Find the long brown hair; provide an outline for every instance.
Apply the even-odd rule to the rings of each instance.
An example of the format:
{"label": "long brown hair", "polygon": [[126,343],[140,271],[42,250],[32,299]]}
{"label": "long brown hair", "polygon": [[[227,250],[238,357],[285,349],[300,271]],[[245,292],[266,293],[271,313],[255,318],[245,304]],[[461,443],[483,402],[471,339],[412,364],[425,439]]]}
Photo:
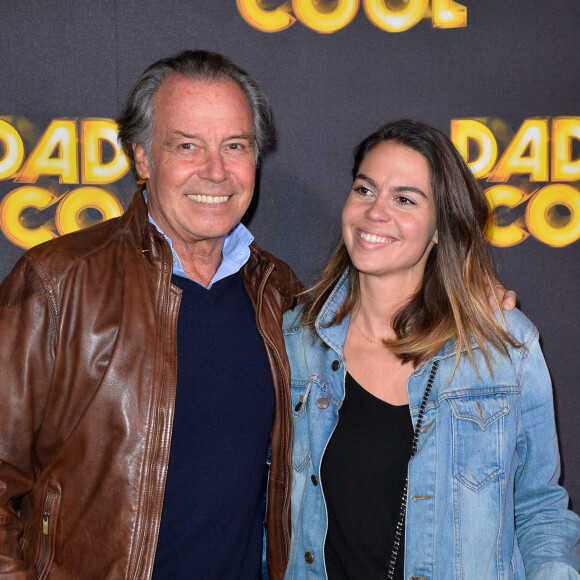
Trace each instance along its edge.
{"label": "long brown hair", "polygon": [[[435,128],[410,120],[398,120],[385,125],[362,141],[354,150],[353,181],[365,156],[376,146],[384,141],[394,141],[420,153],[428,161],[436,209],[438,244],[433,247],[428,258],[421,287],[394,316],[393,327],[396,339],[382,341],[400,360],[417,365],[435,354],[449,339],[454,338],[456,349],[456,365],[463,349],[467,349],[470,359],[474,362],[471,344],[473,339],[482,350],[490,371],[489,345],[508,355],[506,344],[518,345],[497,320],[488,303],[486,281],[495,297],[495,276],[483,230],[489,217],[489,210],[485,197],[471,171],[449,139]],[[359,274],[351,261],[342,237],[319,281],[310,289],[304,301],[302,321],[315,332],[315,319],[344,271],[348,268],[348,296],[329,325],[338,324],[356,307],[360,298]]]}

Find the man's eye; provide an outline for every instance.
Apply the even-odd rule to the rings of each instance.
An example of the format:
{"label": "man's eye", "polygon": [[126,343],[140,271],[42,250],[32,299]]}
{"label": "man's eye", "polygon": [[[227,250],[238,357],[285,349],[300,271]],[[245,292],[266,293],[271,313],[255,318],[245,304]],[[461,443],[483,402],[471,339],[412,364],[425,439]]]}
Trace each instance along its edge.
{"label": "man's eye", "polygon": [[189,150],[193,148],[193,144],[189,143],[182,143],[180,146],[180,148],[185,150]]}

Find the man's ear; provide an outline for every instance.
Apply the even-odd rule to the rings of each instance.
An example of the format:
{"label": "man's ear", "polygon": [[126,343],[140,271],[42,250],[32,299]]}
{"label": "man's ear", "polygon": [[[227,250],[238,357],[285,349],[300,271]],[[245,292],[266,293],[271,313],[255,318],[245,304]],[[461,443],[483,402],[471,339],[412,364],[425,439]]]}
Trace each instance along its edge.
{"label": "man's ear", "polygon": [[138,174],[141,179],[145,180],[149,178],[150,176],[151,167],[149,158],[145,150],[142,145],[136,144],[132,144],[135,162],[135,166]]}

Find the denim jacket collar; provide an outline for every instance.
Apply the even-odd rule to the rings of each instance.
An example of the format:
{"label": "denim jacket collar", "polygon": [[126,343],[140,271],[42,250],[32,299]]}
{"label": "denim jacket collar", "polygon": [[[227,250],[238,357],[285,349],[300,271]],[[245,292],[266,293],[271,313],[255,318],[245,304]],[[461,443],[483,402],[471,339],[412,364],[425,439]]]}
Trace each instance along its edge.
{"label": "denim jacket collar", "polygon": [[348,267],[343,273],[322,308],[316,320],[315,325],[316,331],[321,340],[336,352],[344,360],[343,348],[349,325],[350,317],[350,313],[338,324],[329,325],[337,311],[346,299],[348,292]]}
{"label": "denim jacket collar", "polygon": [[[323,306],[316,320],[315,325],[316,331],[318,335],[325,344],[331,348],[344,360],[344,355],[343,350],[350,321],[350,313],[338,324],[330,325],[337,311],[345,302],[349,288],[349,271],[347,267],[343,273]],[[433,361],[451,356],[455,356],[456,352],[453,339],[449,339],[443,346],[432,358],[419,364],[412,375],[417,375],[422,374],[426,366],[432,364]],[[479,349],[479,345],[475,341],[471,341],[471,349]],[[463,352],[466,350],[464,346]]]}

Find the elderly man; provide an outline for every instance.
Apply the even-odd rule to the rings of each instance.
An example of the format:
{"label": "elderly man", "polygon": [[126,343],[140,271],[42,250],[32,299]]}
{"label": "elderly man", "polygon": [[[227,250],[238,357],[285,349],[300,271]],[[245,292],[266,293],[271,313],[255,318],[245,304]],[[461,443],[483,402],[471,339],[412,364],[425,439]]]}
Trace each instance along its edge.
{"label": "elderly man", "polygon": [[97,579],[257,578],[261,575],[264,520],[269,578],[282,578],[289,548],[289,487],[291,452],[289,372],[281,331],[281,319],[301,287],[289,267],[258,247],[240,221],[252,199],[258,155],[271,134],[271,119],[266,99],[250,75],[218,54],[189,51],[154,64],[137,80],[119,122],[120,140],[144,186],[136,192],[124,216],[31,249],[21,259],[0,287],[1,369],[0,430],[0,577],[17,580],[38,578]]}

